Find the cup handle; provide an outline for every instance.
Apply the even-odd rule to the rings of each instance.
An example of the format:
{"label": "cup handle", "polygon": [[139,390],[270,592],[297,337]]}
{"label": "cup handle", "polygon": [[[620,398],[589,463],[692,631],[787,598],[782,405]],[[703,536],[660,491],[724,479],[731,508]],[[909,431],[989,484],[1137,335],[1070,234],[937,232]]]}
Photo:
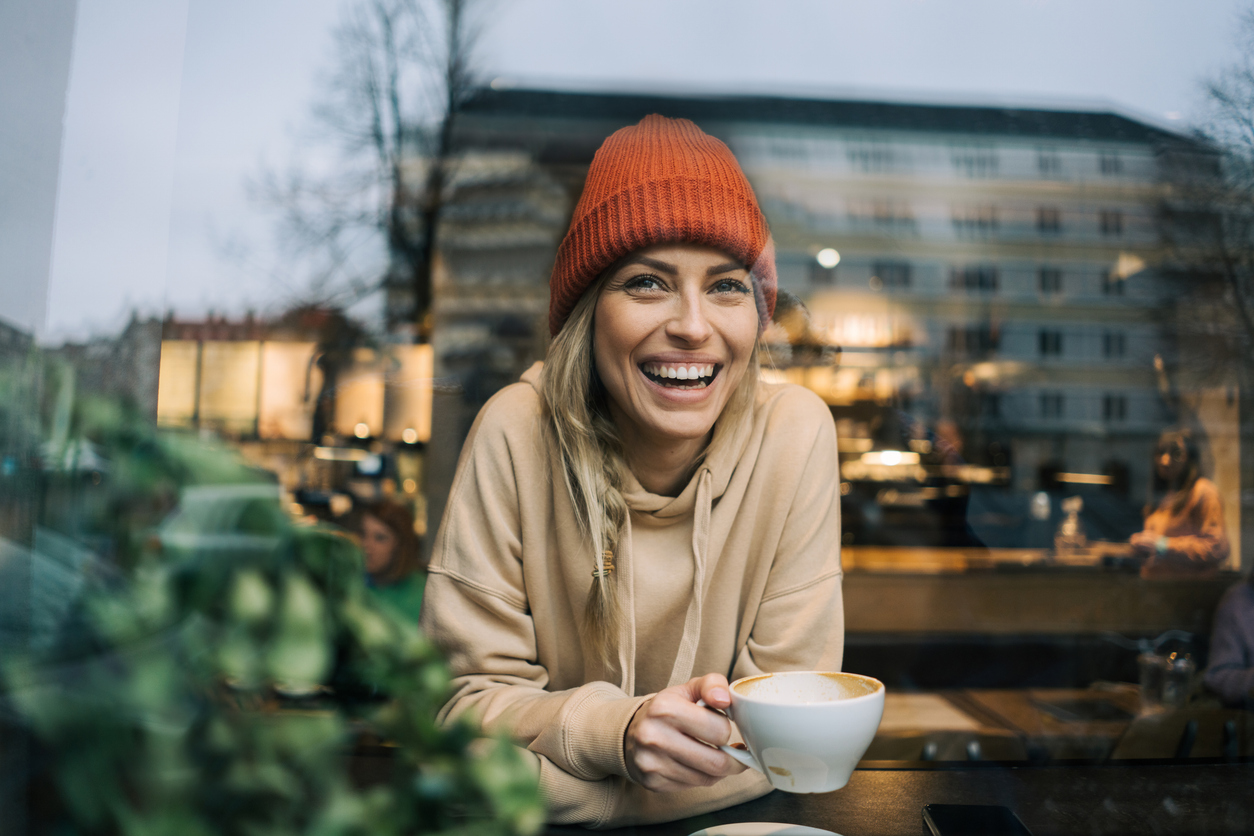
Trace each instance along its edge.
{"label": "cup handle", "polygon": [[[765,771],[753,755],[747,749],[740,749],[727,745],[719,745],[718,748],[746,767],[751,768],[765,775]],[[700,707],[728,716],[726,712],[709,706],[702,700],[698,700],[696,704]]]}

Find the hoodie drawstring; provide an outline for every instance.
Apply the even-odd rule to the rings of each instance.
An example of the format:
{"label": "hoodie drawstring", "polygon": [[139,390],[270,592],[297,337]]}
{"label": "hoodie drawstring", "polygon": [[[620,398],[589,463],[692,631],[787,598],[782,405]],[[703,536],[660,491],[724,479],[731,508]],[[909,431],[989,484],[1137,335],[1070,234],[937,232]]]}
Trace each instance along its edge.
{"label": "hoodie drawstring", "polygon": [[668,687],[684,683],[691,679],[700,636],[712,512],[712,474],[708,467],[702,467],[699,475],[694,507],[693,540],[694,567],[693,580],[693,594],[686,614],[682,636],[674,665],[669,680]]}
{"label": "hoodie drawstring", "polygon": [[618,570],[619,598],[623,616],[620,620],[619,649],[618,660],[621,690],[628,695],[635,696],[636,623],[634,585],[634,567],[630,513],[628,513],[619,548]]}

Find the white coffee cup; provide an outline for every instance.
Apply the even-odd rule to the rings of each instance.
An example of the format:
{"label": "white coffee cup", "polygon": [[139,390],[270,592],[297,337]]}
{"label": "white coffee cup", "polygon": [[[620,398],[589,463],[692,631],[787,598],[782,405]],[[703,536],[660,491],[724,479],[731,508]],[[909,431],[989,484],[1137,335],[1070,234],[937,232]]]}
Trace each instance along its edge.
{"label": "white coffee cup", "polygon": [[749,751],[728,746],[718,747],[748,767],[763,773],[775,788],[794,793],[825,793],[845,787],[856,765],[872,742],[883,712],[886,687],[878,680],[857,674],[807,671],[771,673],[739,679],[730,686],[732,704],[728,713],[737,726]]}

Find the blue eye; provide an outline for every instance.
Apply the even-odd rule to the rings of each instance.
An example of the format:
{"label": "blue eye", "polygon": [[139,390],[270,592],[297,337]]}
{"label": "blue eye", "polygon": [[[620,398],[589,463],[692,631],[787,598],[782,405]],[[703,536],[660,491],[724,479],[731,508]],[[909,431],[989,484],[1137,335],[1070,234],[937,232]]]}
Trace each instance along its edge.
{"label": "blue eye", "polygon": [[713,290],[718,293],[735,293],[746,294],[750,292],[746,284],[738,280],[732,279],[724,279],[719,281],[714,285]]}
{"label": "blue eye", "polygon": [[663,288],[661,282],[656,276],[650,275],[643,275],[634,278],[625,283],[624,288],[630,290],[655,290]]}

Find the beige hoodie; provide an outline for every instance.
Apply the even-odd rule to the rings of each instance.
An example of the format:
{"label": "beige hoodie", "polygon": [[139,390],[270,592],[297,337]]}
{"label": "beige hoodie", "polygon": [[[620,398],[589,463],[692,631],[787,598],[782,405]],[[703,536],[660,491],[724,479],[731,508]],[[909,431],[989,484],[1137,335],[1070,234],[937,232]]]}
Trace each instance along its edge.
{"label": "beige hoodie", "polygon": [[663,794],[647,790],[628,780],[622,741],[633,714],[650,694],[711,671],[732,679],[773,670],[839,670],[843,647],[837,447],[831,412],[812,392],[796,386],[761,386],[753,417],[711,449],[691,481],[677,498],[649,494],[632,478],[623,493],[632,513],[616,559],[616,579],[625,615],[618,663],[609,669],[593,659],[580,640],[581,617],[594,563],[560,475],[559,457],[542,429],[537,367],[492,398],[481,411],[465,444],[435,548],[421,616],[424,630],[446,651],[454,676],[454,694],[441,713],[442,721],[473,710],[488,731],[505,733],[534,756],[552,822],[604,827],[672,820],[747,801],[770,791],[764,777],[750,770],[711,786]]}

